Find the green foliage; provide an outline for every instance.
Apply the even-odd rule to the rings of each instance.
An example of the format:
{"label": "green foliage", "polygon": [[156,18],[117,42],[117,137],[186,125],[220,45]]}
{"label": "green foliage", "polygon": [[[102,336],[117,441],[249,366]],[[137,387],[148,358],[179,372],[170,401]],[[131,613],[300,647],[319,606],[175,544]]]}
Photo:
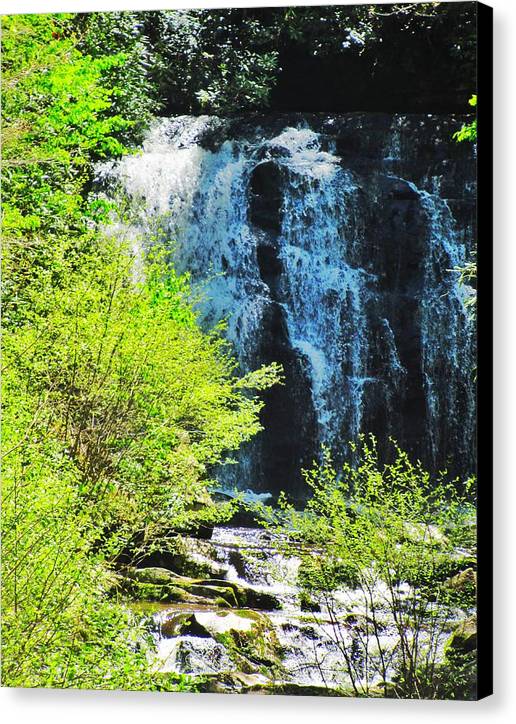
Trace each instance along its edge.
{"label": "green foliage", "polygon": [[79,52],[71,15],[61,15],[6,16],[2,17],[2,222],[4,279],[3,296],[5,324],[12,325],[23,319],[28,308],[25,293],[28,288],[39,284],[61,285],[68,264],[79,263],[83,248],[93,244],[93,223],[104,215],[106,210],[87,201],[85,192],[90,182],[92,160],[124,152],[120,137],[132,124],[118,115],[110,115],[111,102],[116,90],[103,85],[103,76],[124,63],[122,54],[93,59]]}
{"label": "green foliage", "polygon": [[42,282],[26,293],[30,321],[5,340],[5,364],[14,364],[30,383],[29,393],[37,398],[46,393],[48,418],[45,422],[66,445],[82,474],[84,494],[90,499],[104,496],[107,484],[129,498],[132,506],[142,505],[147,525],[158,516],[166,516],[169,526],[179,525],[187,507],[205,496],[207,468],[223,461],[225,451],[234,450],[261,429],[257,418],[262,403],[245,393],[243,388],[268,386],[279,379],[275,368],[262,369],[240,380],[233,376],[236,366],[219,334],[204,335],[199,329],[187,301],[188,287],[184,279],[164,272],[161,262],[150,260],[145,282],[131,284],[133,257],[117,240],[105,238],[89,253],[83,249],[79,270],[68,269],[66,286],[55,288]]}
{"label": "green foliage", "polygon": [[103,85],[112,90],[110,107],[108,111],[109,116],[118,115],[131,121],[128,127],[118,134],[126,144],[131,145],[141,141],[151,118],[161,110],[162,102],[159,98],[156,85],[149,76],[153,61],[151,42],[145,31],[144,14],[132,12],[107,12],[105,13],[88,13],[75,16],[74,23],[79,39],[78,47],[83,53],[96,58],[108,56],[122,58],[122,62],[114,64],[105,70],[102,77]]}
{"label": "green foliage", "polygon": [[115,82],[121,76],[127,54],[91,57],[81,52],[71,15],[3,17],[3,238],[3,388],[2,531],[3,685],[192,690],[196,685],[187,677],[159,674],[152,669],[152,641],[124,605],[113,600],[109,569],[129,541],[153,539],[225,517],[229,506],[215,507],[208,493],[211,468],[261,429],[258,416],[262,404],[252,392],[279,381],[279,367],[262,368],[242,379],[236,376],[236,364],[218,330],[203,334],[190,305],[188,276],[178,276],[157,253],[142,263],[123,238],[99,232],[98,222],[108,222],[110,206],[87,200],[93,160],[125,152],[123,141],[133,124],[116,111],[125,107],[134,111],[143,102],[139,85],[122,104]]}
{"label": "green foliage", "polygon": [[[328,450],[324,450],[322,462],[303,474],[314,495],[300,513],[283,498],[281,518],[277,530],[286,541],[286,552],[300,558],[300,581],[305,599],[319,601],[332,622],[336,646],[342,654],[343,666],[351,681],[355,695],[394,695],[412,698],[435,698],[439,696],[443,661],[443,644],[455,619],[457,607],[467,610],[474,606],[474,591],[450,591],[443,579],[457,564],[457,551],[474,546],[474,508],[471,502],[473,481],[466,481],[460,494],[458,481],[432,480],[419,463],[413,464],[405,453],[394,445],[394,461],[380,466],[373,437],[361,437],[357,448],[360,460],[356,468],[346,463],[339,472],[335,470]],[[389,628],[394,635],[395,644],[381,636]],[[452,696],[461,696],[458,687]]]}
{"label": "green foliage", "polygon": [[193,112],[230,113],[267,107],[270,93],[277,75],[277,62],[278,52],[274,45],[274,39],[278,31],[276,27],[260,22],[259,17],[249,11],[233,10],[213,11],[191,10],[187,11],[167,11],[151,14],[147,18],[147,28],[157,40],[153,45],[153,65],[151,69],[151,77],[173,107],[181,107]]}
{"label": "green foliage", "polygon": [[[80,498],[80,473],[60,443],[41,426],[44,403],[41,399],[36,410],[32,399],[17,382],[13,369],[9,367],[4,371],[4,390],[8,400],[4,412],[3,441],[4,445],[2,493],[2,684],[18,687],[134,688],[138,689],[159,688],[147,658],[152,652],[152,640],[129,611],[105,598],[110,579],[100,557],[90,552],[97,533],[95,526],[96,512]],[[175,690],[193,686],[184,676],[168,683]]]}
{"label": "green foliage", "polygon": [[[261,429],[258,418],[261,403],[242,388],[272,384],[279,376],[274,368],[238,380],[234,375],[235,364],[220,336],[202,334],[186,301],[187,289],[184,279],[166,274],[157,262],[150,262],[146,283],[131,284],[131,257],[118,240],[103,239],[96,249],[82,254],[80,267],[68,269],[63,287],[37,286],[27,292],[27,322],[4,335],[4,389],[3,532],[4,545],[3,604],[5,615],[4,682],[14,685],[136,686],[147,658],[131,653],[128,620],[110,604],[96,602],[103,594],[101,563],[112,560],[137,533],[144,538],[156,538],[161,533],[223,518],[228,510],[214,506],[208,494],[209,468]],[[84,646],[71,632],[86,627]],[[98,643],[87,656],[85,650],[90,634]],[[90,628],[85,621],[98,608]],[[94,663],[99,656],[106,670]]]}
{"label": "green foliage", "polygon": [[124,62],[121,54],[94,59],[82,55],[76,46],[77,41],[72,31],[71,15],[34,15],[30,16],[6,16],[2,18],[3,126],[2,170],[3,192],[3,232],[19,236],[24,233],[53,230],[59,222],[68,224],[80,223],[84,203],[80,192],[89,172],[88,165],[91,159],[122,153],[124,148],[115,135],[131,124],[118,115],[107,116],[115,89],[104,87],[101,82],[104,73]]}
{"label": "green foliage", "polygon": [[[477,122],[476,117],[471,123],[467,124],[463,124],[462,128],[458,131],[454,133],[453,137],[456,141],[460,142],[467,141],[472,142],[476,142],[477,138]],[[477,96],[475,93],[469,100],[469,105],[476,108],[477,104]]]}
{"label": "green foliage", "polygon": [[[268,108],[286,73],[305,72],[306,62],[331,60],[332,67],[341,69],[345,78],[349,68],[346,61],[360,57],[362,68],[374,78],[384,67],[409,75],[418,88],[425,80],[417,70],[427,63],[430,49],[438,75],[448,77],[452,88],[473,77],[476,60],[476,12],[474,6],[439,3],[404,3],[384,7],[377,5],[334,5],[315,7],[196,9],[148,12],[80,13],[73,21],[81,50],[95,58],[123,53],[124,63],[106,71],[105,75],[117,90],[112,99],[112,112],[131,120],[134,125],[121,136],[128,141],[138,139],[148,119],[150,97],[154,113],[213,113],[226,115]],[[405,48],[400,57],[399,47]]]}

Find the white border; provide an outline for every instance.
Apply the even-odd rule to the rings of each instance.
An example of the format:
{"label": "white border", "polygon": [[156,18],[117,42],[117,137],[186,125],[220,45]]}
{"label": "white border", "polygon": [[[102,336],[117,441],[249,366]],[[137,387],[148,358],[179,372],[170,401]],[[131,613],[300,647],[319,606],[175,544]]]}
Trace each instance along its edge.
{"label": "white border", "polygon": [[[516,703],[516,404],[516,216],[515,189],[516,87],[513,80],[516,67],[516,2],[512,0],[492,0],[495,12],[495,279],[494,320],[495,342],[495,687],[495,695],[481,702],[425,702],[250,696],[239,696],[33,690],[0,690],[0,708],[3,722],[46,724],[118,724],[195,724],[201,722],[208,724],[275,724],[320,724],[345,723],[376,724],[425,723],[454,724],[465,722],[498,723],[515,721]],[[221,0],[187,1],[127,0],[2,0],[0,13],[141,9],[164,9],[194,7],[220,7],[281,6],[289,3],[281,0],[228,2]],[[292,4],[330,4],[314,0]]]}

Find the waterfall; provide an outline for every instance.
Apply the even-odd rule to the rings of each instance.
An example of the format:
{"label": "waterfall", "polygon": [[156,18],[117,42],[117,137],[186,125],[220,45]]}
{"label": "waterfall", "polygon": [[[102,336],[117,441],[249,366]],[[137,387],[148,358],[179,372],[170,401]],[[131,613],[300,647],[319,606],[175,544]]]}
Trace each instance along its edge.
{"label": "waterfall", "polygon": [[445,467],[462,476],[473,471],[475,458],[474,331],[454,269],[465,261],[473,241],[474,173],[451,140],[454,120],[440,117],[355,114],[347,116],[288,116],[247,121],[185,116],[160,121],[151,129],[140,153],[98,167],[97,188],[112,198],[124,199],[129,210],[118,227],[144,251],[157,242],[172,251],[178,271],[188,270],[201,296],[201,318],[206,327],[227,319],[227,332],[243,371],[276,360],[285,366],[286,386],[264,392],[263,432],[242,452],[240,466],[230,466],[222,477],[241,488],[270,490],[285,489],[302,494],[299,469],[316,457],[322,443],[331,447],[339,458],[348,455],[347,443],[361,432],[374,432],[383,451],[390,435],[433,471]]}

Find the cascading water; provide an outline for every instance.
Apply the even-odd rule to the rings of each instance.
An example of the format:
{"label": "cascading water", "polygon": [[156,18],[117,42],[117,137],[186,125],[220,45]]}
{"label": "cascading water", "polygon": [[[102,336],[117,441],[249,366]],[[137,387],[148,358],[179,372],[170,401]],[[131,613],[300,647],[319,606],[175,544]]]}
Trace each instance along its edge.
{"label": "cascading water", "polygon": [[347,443],[361,432],[374,432],[384,452],[390,435],[433,470],[447,466],[461,476],[473,471],[475,455],[474,366],[474,330],[464,307],[464,292],[453,269],[464,263],[474,238],[474,168],[450,137],[460,120],[440,117],[355,114],[347,116],[289,116],[242,121],[202,117],[181,117],[160,121],[149,134],[141,153],[98,168],[98,181],[110,195],[122,194],[129,202],[129,214],[120,227],[144,248],[155,242],[172,249],[178,269],[190,271],[194,284],[202,290],[201,313],[206,326],[226,318],[228,335],[244,371],[277,360],[285,367],[286,385],[264,393],[263,432],[242,452],[241,463],[222,473],[226,481],[240,487],[268,490],[286,489],[302,495],[299,471],[327,444],[344,457]]}
{"label": "cascading water", "polygon": [[[273,684],[294,686],[297,693],[330,693],[351,687],[350,673],[346,663],[347,656],[359,686],[373,686],[394,676],[401,652],[398,627],[389,602],[391,594],[389,587],[377,579],[371,589],[341,586],[330,595],[313,593],[310,607],[303,605],[298,584],[301,560],[282,551],[275,536],[263,529],[215,527],[211,541],[203,541],[204,561],[210,566],[225,571],[224,577],[228,581],[268,593],[279,604],[272,610],[254,610],[255,616],[247,610],[229,610],[212,604],[164,603],[144,604],[156,645],[156,651],[151,657],[152,665],[160,671],[210,676],[225,680],[231,690],[238,690],[243,684],[264,691]],[[235,657],[228,632],[233,631],[233,641],[245,642],[245,634],[251,631],[255,620],[266,626],[281,653],[275,667],[259,668],[259,662]],[[436,647],[435,654],[441,657],[450,631],[456,623],[456,615],[443,615],[436,606],[434,612],[437,634],[433,639],[428,631],[418,631],[418,644],[432,656],[431,646]],[[402,599],[411,595],[410,585],[402,582],[394,594]],[[240,680],[242,670],[253,674]],[[372,606],[375,625],[371,625]],[[311,691],[302,687],[315,687]]]}

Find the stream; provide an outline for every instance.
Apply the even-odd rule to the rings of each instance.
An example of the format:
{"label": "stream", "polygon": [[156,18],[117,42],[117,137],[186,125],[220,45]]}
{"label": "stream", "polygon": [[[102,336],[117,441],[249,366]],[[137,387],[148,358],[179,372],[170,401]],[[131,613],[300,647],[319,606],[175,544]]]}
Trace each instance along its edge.
{"label": "stream", "polygon": [[[222,609],[214,604],[162,603],[147,602],[133,605],[134,610],[146,616],[156,643],[153,665],[162,673],[173,672],[205,677],[215,686],[209,691],[268,692],[331,694],[352,693],[352,677],[359,692],[370,692],[394,676],[399,653],[400,638],[392,615],[388,589],[378,581],[370,598],[362,590],[343,587],[330,596],[313,599],[310,606],[301,605],[297,578],[300,564],[299,558],[283,556],[272,533],[260,528],[217,526],[210,540],[190,539],[191,555],[196,562],[216,567],[218,577],[268,594],[277,601],[277,607],[271,610],[256,609],[242,610]],[[246,651],[245,638],[258,623],[268,652],[242,659],[239,652]],[[457,611],[457,618],[442,622],[442,629],[433,642],[435,658],[439,658],[459,615]],[[421,647],[430,646],[430,633],[423,631],[418,633]],[[404,583],[396,593],[410,596],[410,587]],[[371,615],[371,602],[376,607]]]}

